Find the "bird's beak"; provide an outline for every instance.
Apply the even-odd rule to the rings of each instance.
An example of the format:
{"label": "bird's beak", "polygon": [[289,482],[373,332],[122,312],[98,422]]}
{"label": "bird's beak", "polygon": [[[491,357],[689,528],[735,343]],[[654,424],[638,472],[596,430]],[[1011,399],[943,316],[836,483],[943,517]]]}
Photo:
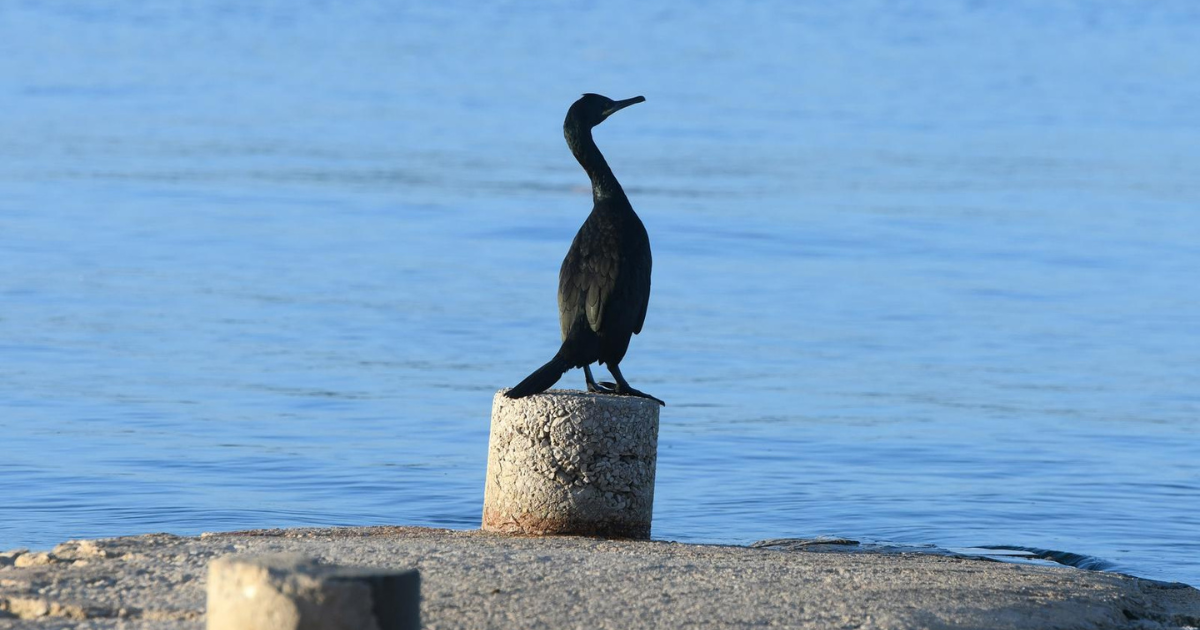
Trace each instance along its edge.
{"label": "bird's beak", "polygon": [[615,101],[611,107],[603,111],[602,116],[606,118],[617,111],[634,104],[640,103],[646,100],[643,96],[635,96],[635,97],[619,101]]}

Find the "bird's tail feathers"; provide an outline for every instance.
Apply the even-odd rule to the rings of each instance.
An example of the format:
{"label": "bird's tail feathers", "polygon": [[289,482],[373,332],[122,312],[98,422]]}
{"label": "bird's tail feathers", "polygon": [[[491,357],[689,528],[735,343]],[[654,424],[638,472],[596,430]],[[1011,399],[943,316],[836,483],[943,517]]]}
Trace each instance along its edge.
{"label": "bird's tail feathers", "polygon": [[546,364],[539,368],[506,393],[505,396],[516,399],[542,392],[554,385],[566,371],[574,367],[571,361],[563,357],[561,352]]}

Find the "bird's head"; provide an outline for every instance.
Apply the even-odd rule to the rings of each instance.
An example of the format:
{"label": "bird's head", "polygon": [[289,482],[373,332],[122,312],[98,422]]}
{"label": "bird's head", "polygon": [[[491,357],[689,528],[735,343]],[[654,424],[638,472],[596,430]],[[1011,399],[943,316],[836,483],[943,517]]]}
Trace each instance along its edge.
{"label": "bird's head", "polygon": [[604,121],[607,117],[625,107],[645,101],[644,96],[636,96],[625,100],[615,101],[602,95],[587,93],[575,102],[569,110],[566,118],[565,127],[574,124],[587,129],[594,127]]}

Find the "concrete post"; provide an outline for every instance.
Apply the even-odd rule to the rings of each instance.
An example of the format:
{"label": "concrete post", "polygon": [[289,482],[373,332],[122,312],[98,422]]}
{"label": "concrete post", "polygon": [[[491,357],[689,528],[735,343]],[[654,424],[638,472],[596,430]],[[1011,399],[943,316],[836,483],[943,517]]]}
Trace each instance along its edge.
{"label": "concrete post", "polygon": [[208,630],[420,630],[419,573],[415,570],[401,572],[322,565],[313,560],[294,554],[274,554],[259,556],[226,556],[212,561],[209,566],[206,613]]}
{"label": "concrete post", "polygon": [[482,529],[495,532],[538,535],[559,534],[649,539],[651,527],[660,404],[649,399],[563,390],[553,390],[516,400],[503,397],[504,389],[494,396]]}

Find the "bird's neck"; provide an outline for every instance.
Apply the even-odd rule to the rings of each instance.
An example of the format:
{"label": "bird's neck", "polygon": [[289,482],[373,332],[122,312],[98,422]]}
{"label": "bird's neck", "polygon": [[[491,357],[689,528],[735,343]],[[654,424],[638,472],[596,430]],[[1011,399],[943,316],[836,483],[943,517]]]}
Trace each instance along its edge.
{"label": "bird's neck", "polygon": [[623,190],[604,157],[593,140],[591,129],[578,126],[565,126],[564,131],[564,136],[574,156],[588,175],[591,181],[594,201],[613,197],[624,198],[625,194]]}

